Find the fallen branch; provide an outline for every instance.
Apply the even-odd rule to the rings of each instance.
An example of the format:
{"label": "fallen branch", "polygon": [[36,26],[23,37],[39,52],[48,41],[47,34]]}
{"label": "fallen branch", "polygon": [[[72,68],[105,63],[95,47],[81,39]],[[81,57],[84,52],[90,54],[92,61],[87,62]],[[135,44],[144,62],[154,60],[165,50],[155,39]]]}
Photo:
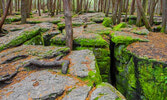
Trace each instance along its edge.
{"label": "fallen branch", "polygon": [[22,67],[28,67],[33,65],[37,67],[43,68],[50,67],[55,67],[62,66],[62,73],[65,74],[67,73],[69,64],[70,64],[70,61],[66,60],[60,61],[54,60],[56,61],[49,62],[37,60],[30,60],[27,64]]}

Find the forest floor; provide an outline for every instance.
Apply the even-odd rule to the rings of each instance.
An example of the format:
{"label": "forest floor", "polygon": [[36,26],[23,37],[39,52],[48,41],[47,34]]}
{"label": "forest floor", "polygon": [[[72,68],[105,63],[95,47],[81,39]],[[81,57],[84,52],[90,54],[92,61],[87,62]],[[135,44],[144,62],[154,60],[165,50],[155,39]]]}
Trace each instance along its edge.
{"label": "forest floor", "polygon": [[[96,72],[96,65],[95,56],[91,50],[75,50],[70,53],[68,52],[69,50],[64,45],[65,33],[63,29],[62,33],[58,30],[59,26],[56,21],[60,21],[59,24],[63,25],[64,21],[63,14],[55,17],[50,17],[49,18],[47,14],[43,14],[40,18],[37,14],[33,14],[28,20],[28,24],[20,24],[20,21],[14,22],[9,23],[11,24],[6,24],[2,27],[10,33],[0,38],[0,47],[7,47],[2,51],[0,53],[0,80],[3,80],[3,78],[10,77],[10,78],[4,81],[0,81],[0,99],[5,99],[9,100],[26,98],[29,100],[36,98],[36,99],[43,98],[43,99],[50,98],[54,98],[58,100],[67,100],[69,97],[75,99],[82,100],[93,100],[98,97],[99,98],[117,98],[119,97],[125,99],[120,93],[108,90],[107,88],[111,88],[111,87],[107,85],[99,88],[87,84],[92,84],[89,79],[87,79],[89,72]],[[85,47],[103,47],[109,45],[109,40],[112,33],[117,33],[117,35],[126,37],[126,36],[138,39],[144,40],[146,42],[135,42],[127,46],[127,50],[131,52],[140,57],[146,57],[150,59],[155,59],[159,61],[167,63],[167,34],[162,33],[158,32],[149,32],[143,27],[138,28],[133,25],[129,25],[128,27],[122,28],[118,31],[114,31],[109,27],[105,27],[101,24],[104,17],[105,17],[103,13],[88,13],[81,15],[73,15],[74,33],[74,44],[79,45]],[[39,35],[45,36],[49,36],[49,41],[52,42],[49,46],[31,45],[26,45],[27,41],[32,44],[28,41],[35,37],[28,38],[28,35],[26,41],[24,41],[19,44],[15,45],[11,44],[13,39],[14,40],[20,36],[23,35],[24,31],[30,30],[34,30],[36,26],[42,28],[48,28],[49,30]],[[69,69],[67,74],[61,74],[61,67],[55,68],[40,68],[33,66],[24,68],[23,66],[28,62],[35,59],[45,62],[52,62],[59,58],[60,57],[59,61],[68,60],[70,61]],[[135,34],[136,31],[140,31],[142,30],[148,34],[143,35],[139,34]],[[81,23],[85,23],[88,25],[84,28],[85,25]],[[89,40],[87,44],[84,39]],[[48,60],[48,56],[52,56]],[[14,16],[8,16],[11,18]],[[97,19],[94,22],[93,19]],[[57,24],[53,24],[54,21]],[[106,96],[105,93],[109,93]],[[16,16],[18,19],[19,15]],[[115,88],[112,88],[115,91]]]}

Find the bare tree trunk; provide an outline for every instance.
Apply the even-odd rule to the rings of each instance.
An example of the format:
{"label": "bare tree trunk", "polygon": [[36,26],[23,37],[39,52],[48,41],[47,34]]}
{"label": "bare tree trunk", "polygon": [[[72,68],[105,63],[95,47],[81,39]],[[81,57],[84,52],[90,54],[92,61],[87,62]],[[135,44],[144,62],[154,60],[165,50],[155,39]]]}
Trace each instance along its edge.
{"label": "bare tree trunk", "polygon": [[105,16],[108,17],[109,12],[110,8],[111,0],[108,0],[107,10]]}
{"label": "bare tree trunk", "polygon": [[167,34],[167,1],[165,0],[161,1],[163,2],[162,5],[163,3],[162,7],[163,5],[162,10],[162,31]]}
{"label": "bare tree trunk", "polygon": [[2,2],[3,14],[5,13],[5,4],[4,0],[2,0]]}
{"label": "bare tree trunk", "polygon": [[10,4],[10,15],[12,15],[13,7],[13,2],[12,1],[14,0],[12,0]]}
{"label": "bare tree trunk", "polygon": [[129,0],[127,0],[126,3],[126,8],[124,9],[126,9],[125,22],[127,22],[127,16],[128,12]]}
{"label": "bare tree trunk", "polygon": [[3,16],[0,22],[0,30],[2,33],[2,27],[4,23],[7,16],[8,11],[12,0],[8,0],[8,3],[7,3],[5,11]]}
{"label": "bare tree trunk", "polygon": [[158,2],[158,0],[154,1],[156,0],[152,0],[150,10],[150,15],[149,22],[152,27],[154,21],[154,17],[155,7]]}
{"label": "bare tree trunk", "polygon": [[20,0],[18,0],[18,11],[20,11]]}
{"label": "bare tree trunk", "polygon": [[41,15],[41,10],[40,12],[41,6],[40,2],[41,4],[40,0],[38,0],[38,12],[40,17]]}
{"label": "bare tree trunk", "polygon": [[70,1],[68,0],[63,0],[64,8],[65,22],[66,37],[66,46],[70,48],[71,51],[73,48],[73,35],[72,22],[72,18],[70,5]]}
{"label": "bare tree trunk", "polygon": [[123,3],[123,0],[120,0],[119,5],[119,10],[117,19],[117,23],[118,25],[121,21],[121,16]]}
{"label": "bare tree trunk", "polygon": [[15,12],[18,11],[17,8],[17,3],[18,5],[17,0],[15,0]]}
{"label": "bare tree trunk", "polygon": [[116,24],[117,14],[118,9],[118,5],[120,1],[121,0],[116,0],[115,3],[114,9],[112,17],[113,22],[114,26]]}
{"label": "bare tree trunk", "polygon": [[150,31],[152,31],[150,24],[147,19],[143,8],[141,3],[140,0],[137,0],[137,6],[139,9],[139,11],[143,19],[143,21],[145,25],[146,28]]}
{"label": "bare tree trunk", "polygon": [[29,6],[30,8],[30,0],[27,0],[27,5],[26,3],[27,8],[26,12],[27,14],[27,18],[30,18],[30,13],[29,8],[30,10]]}
{"label": "bare tree trunk", "polygon": [[27,14],[26,16],[27,12],[26,14],[27,7],[26,2],[27,4],[27,0],[21,0],[21,23],[24,24],[26,23]]}
{"label": "bare tree trunk", "polygon": [[130,14],[133,15],[135,11],[135,0],[132,0],[131,7]]}

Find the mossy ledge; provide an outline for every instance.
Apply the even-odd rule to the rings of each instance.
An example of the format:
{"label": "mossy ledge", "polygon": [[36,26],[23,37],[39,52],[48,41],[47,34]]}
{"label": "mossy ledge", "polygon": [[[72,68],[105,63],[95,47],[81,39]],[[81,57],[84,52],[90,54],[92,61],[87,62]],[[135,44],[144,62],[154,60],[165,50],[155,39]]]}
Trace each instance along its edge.
{"label": "mossy ledge", "polygon": [[116,74],[116,88],[129,100],[133,100],[137,98],[141,100],[148,100],[146,99],[153,100],[165,100],[167,99],[166,95],[167,93],[166,89],[167,91],[167,64],[163,62],[160,62],[154,59],[149,59],[146,57],[139,57],[127,50],[126,47],[133,42],[137,41],[141,41],[139,39],[127,38],[123,38],[123,36],[118,36],[112,35],[111,41],[115,43],[114,50],[114,56],[116,60],[115,65],[117,73]]}
{"label": "mossy ledge", "polygon": [[5,49],[13,47],[18,46],[22,44],[28,40],[29,40],[34,37],[41,34],[42,33],[47,31],[48,29],[47,28],[43,28],[36,26],[29,29],[30,30],[21,31],[21,34],[15,38],[11,40],[7,43],[1,45],[0,47],[0,51],[4,50]]}

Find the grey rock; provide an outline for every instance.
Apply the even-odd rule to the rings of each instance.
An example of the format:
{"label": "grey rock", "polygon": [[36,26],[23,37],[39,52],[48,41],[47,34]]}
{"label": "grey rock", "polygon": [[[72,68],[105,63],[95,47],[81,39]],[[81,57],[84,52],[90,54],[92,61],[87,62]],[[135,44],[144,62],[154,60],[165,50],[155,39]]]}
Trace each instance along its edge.
{"label": "grey rock", "polygon": [[[59,96],[62,95],[65,90],[66,85],[67,86],[71,86],[75,85],[76,81],[69,77],[65,76],[51,74],[51,73],[45,70],[44,71],[40,71],[33,73],[27,77],[19,83],[17,83],[9,87],[3,89],[7,91],[3,91],[0,95],[0,97],[1,95],[3,100],[28,100],[29,98],[36,99],[54,99]],[[9,93],[11,92],[11,94],[7,96],[3,94]]]}
{"label": "grey rock", "polygon": [[143,29],[139,30],[133,30],[132,32],[139,35],[148,35],[149,33],[150,32],[146,29]]}
{"label": "grey rock", "polygon": [[94,100],[98,98],[98,100],[116,100],[119,96],[117,94],[117,90],[113,88],[110,87],[113,87],[109,84],[107,83],[103,83],[106,85],[102,85],[98,87],[97,86],[97,90],[96,88],[91,95],[91,99],[89,100]]}
{"label": "grey rock", "polygon": [[67,95],[62,99],[64,100],[85,100],[86,99],[91,88],[92,87],[89,87],[85,85],[86,86],[79,87],[75,89],[74,89]]}
{"label": "grey rock", "polygon": [[96,72],[95,65],[95,57],[92,51],[88,50],[81,50],[79,51],[73,51],[71,55],[69,55],[70,60],[71,58],[71,63],[74,64],[74,65],[69,68],[69,73],[73,75],[75,75],[79,77],[87,77],[90,70]]}

